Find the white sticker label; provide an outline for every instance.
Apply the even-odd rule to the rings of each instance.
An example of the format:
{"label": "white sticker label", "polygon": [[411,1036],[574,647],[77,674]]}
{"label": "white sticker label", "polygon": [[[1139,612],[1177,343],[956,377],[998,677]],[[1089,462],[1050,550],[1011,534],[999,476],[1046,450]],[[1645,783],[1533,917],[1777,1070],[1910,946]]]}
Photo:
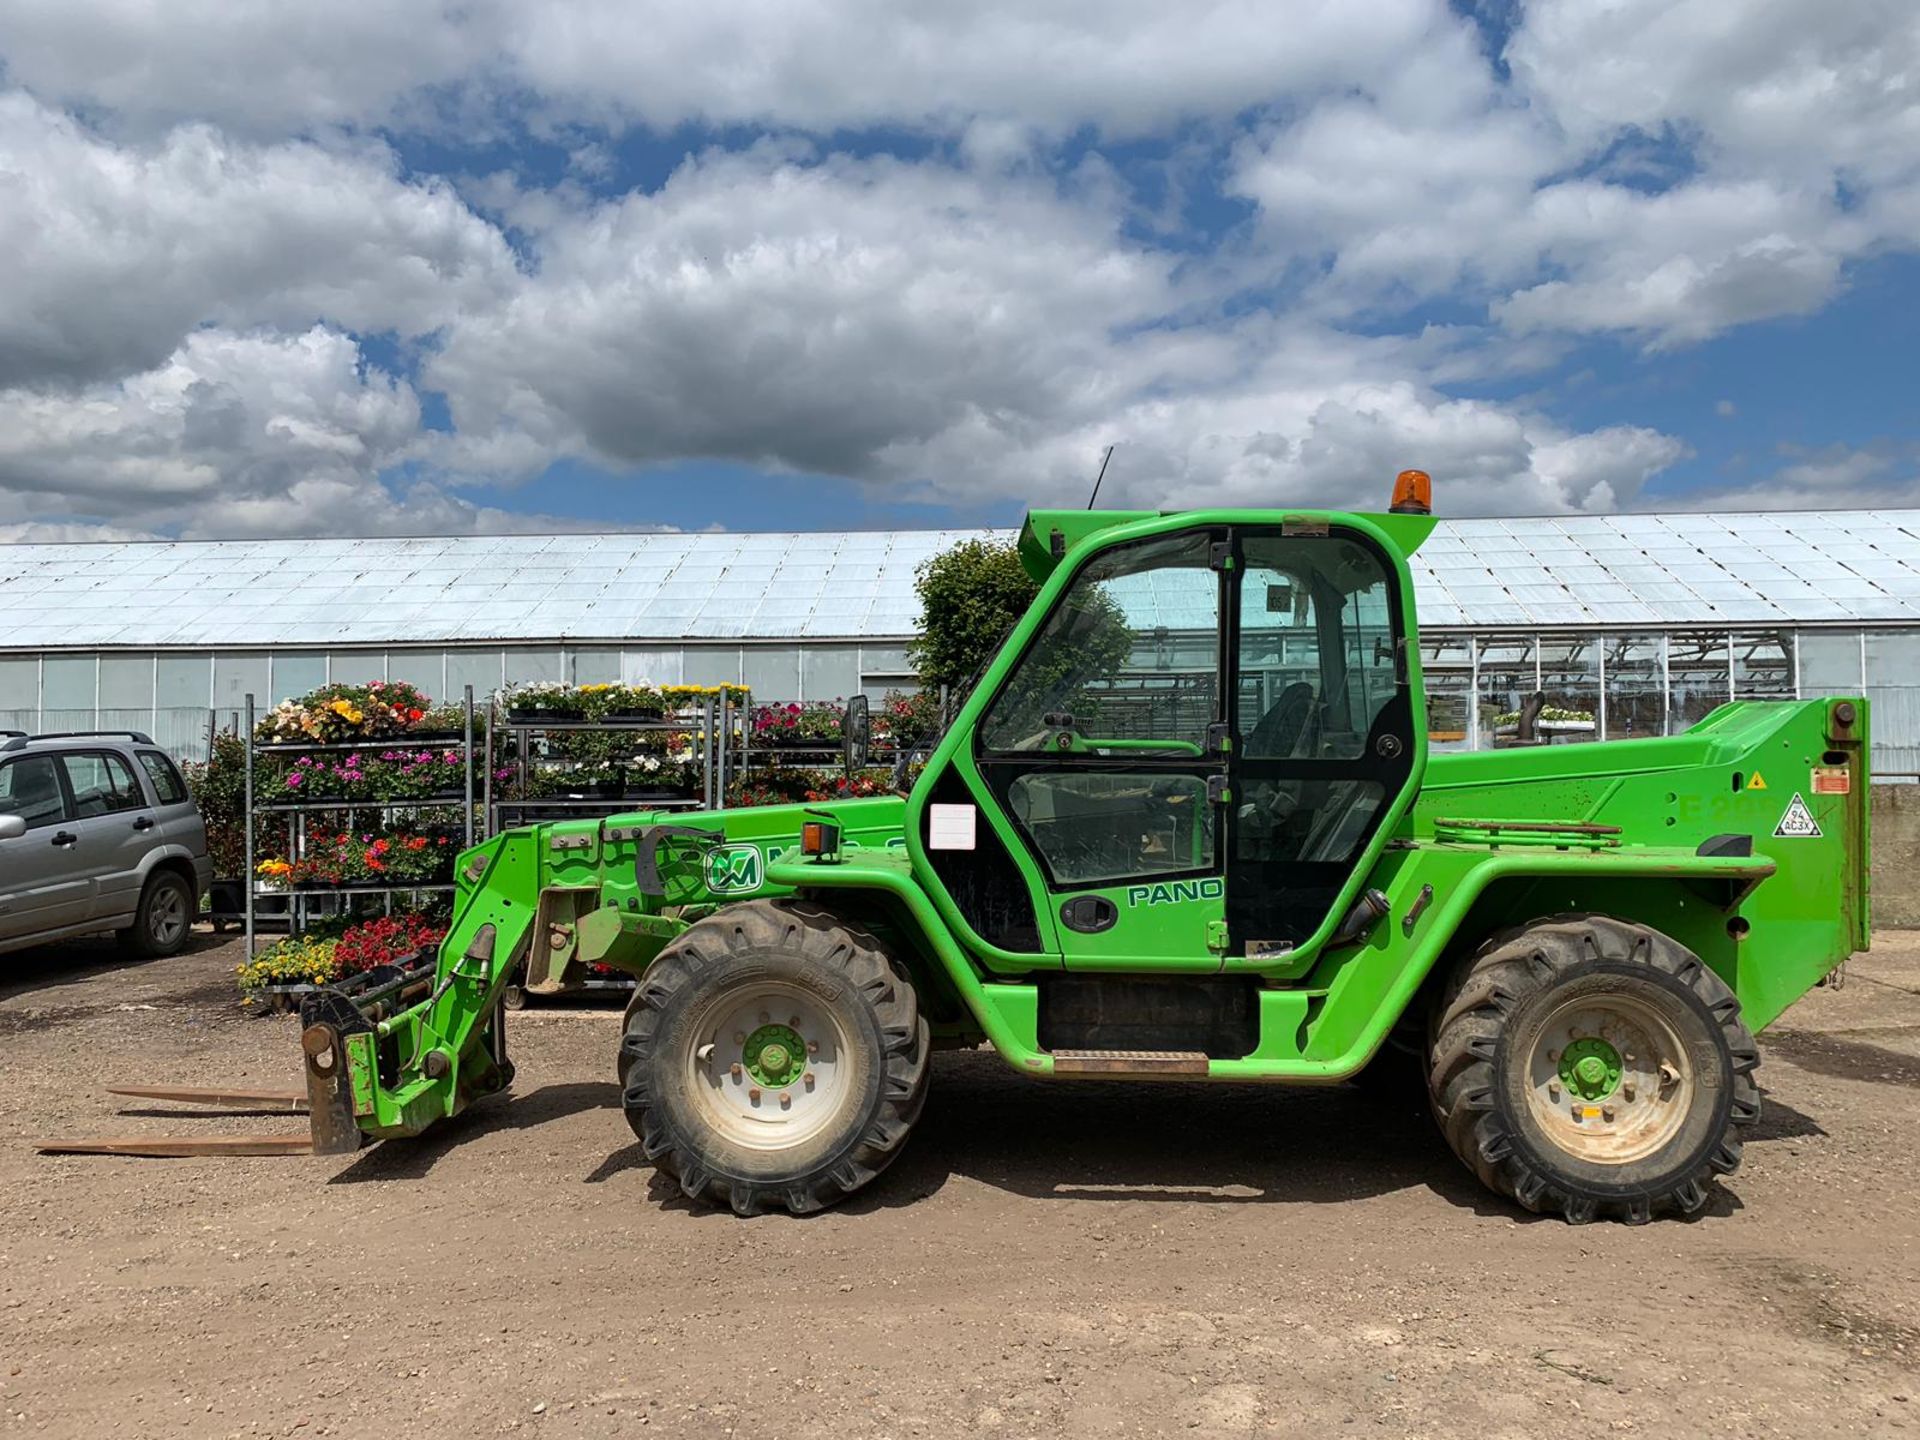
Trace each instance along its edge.
{"label": "white sticker label", "polygon": [[929,849],[934,850],[972,850],[976,848],[976,807],[971,804],[951,804],[935,803],[930,806],[929,829]]}
{"label": "white sticker label", "polygon": [[1823,833],[1800,794],[1796,792],[1776,829],[1773,833],[1776,838],[1821,838]]}

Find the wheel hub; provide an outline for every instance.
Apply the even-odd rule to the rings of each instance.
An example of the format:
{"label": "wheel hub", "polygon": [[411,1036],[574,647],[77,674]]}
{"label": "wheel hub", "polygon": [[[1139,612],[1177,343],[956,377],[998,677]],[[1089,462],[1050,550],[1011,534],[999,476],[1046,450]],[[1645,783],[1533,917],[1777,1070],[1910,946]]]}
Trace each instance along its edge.
{"label": "wheel hub", "polygon": [[1541,1136],[1575,1158],[1593,1164],[1626,1164],[1656,1152],[1676,1134],[1692,1108],[1696,1091],[1691,1060],[1674,1025],[1654,1004],[1626,993],[1589,992],[1553,1009],[1535,1032],[1522,1064],[1526,1103]]}
{"label": "wheel hub", "polygon": [[797,1032],[786,1024],[766,1024],[753,1031],[743,1046],[742,1063],[758,1083],[769,1088],[782,1088],[797,1079],[804,1065],[805,1042]]}
{"label": "wheel hub", "polygon": [[1563,1082],[1573,1094],[1586,1101],[1598,1101],[1612,1094],[1618,1088],[1623,1070],[1620,1053],[1607,1040],[1597,1037],[1588,1037],[1572,1041],[1561,1054],[1560,1075]]}

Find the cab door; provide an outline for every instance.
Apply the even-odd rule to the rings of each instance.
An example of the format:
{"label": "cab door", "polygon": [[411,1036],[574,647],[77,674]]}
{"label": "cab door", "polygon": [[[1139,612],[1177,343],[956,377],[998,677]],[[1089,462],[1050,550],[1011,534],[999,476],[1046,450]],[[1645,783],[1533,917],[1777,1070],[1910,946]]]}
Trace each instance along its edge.
{"label": "cab door", "polygon": [[984,787],[1037,872],[1034,901],[1053,928],[1062,965],[1068,970],[1218,970],[1223,942],[1226,893],[1219,813],[1226,786],[1227,749],[1222,681],[1229,535],[1223,526],[1158,536],[1107,549],[1084,564],[979,719],[971,759]]}
{"label": "cab door", "polygon": [[1305,944],[1343,901],[1343,892],[1376,853],[1383,823],[1414,782],[1425,735],[1407,662],[1407,623],[1399,569],[1378,542],[1356,530],[1319,525],[1236,531],[1230,609],[1233,642],[1229,659],[1235,740],[1225,841],[1229,970],[1270,962]]}

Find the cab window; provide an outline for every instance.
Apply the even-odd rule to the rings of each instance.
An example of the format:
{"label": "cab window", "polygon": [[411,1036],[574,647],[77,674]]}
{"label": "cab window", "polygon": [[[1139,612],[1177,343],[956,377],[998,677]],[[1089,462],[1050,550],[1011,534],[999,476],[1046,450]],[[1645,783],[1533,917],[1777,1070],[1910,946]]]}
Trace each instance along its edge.
{"label": "cab window", "polygon": [[1257,536],[1245,543],[1236,725],[1245,759],[1355,759],[1365,753],[1376,718],[1401,689],[1389,578],[1383,561],[1369,549],[1348,541],[1306,537]]}

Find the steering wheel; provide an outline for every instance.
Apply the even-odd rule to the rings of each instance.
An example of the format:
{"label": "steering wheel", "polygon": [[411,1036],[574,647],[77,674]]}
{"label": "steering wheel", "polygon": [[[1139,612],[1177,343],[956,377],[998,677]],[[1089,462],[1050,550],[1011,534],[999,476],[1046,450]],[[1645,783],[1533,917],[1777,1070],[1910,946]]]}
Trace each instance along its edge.
{"label": "steering wheel", "polygon": [[1245,753],[1249,758],[1291,758],[1310,717],[1314,694],[1312,686],[1305,682],[1295,682],[1286,687],[1258,722],[1249,738]]}

